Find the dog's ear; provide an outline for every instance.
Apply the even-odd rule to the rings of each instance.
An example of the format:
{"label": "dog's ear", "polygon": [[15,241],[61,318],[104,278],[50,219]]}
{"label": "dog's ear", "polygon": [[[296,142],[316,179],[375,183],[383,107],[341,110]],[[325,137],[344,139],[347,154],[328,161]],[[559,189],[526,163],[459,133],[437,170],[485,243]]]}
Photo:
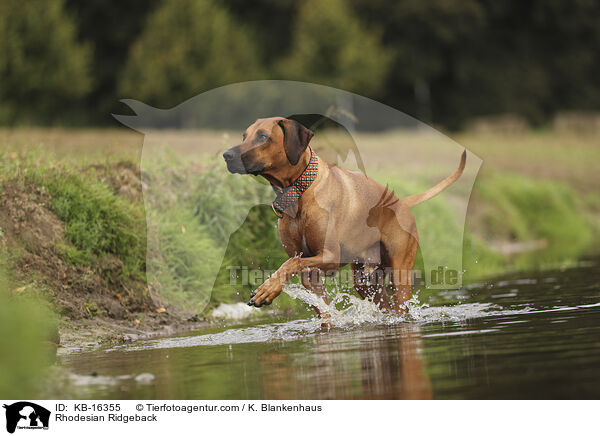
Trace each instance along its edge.
{"label": "dog's ear", "polygon": [[308,129],[301,124],[294,120],[284,119],[277,122],[282,129],[284,134],[284,148],[288,159],[292,165],[296,165],[307,147],[311,139],[315,135],[312,131]]}

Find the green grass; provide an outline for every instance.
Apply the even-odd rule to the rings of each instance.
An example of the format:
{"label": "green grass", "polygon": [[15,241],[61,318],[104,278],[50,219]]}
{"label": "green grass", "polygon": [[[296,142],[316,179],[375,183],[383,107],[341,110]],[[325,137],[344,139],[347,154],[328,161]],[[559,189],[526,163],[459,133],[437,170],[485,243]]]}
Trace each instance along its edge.
{"label": "green grass", "polygon": [[541,240],[546,241],[548,247],[536,254],[535,258],[540,265],[544,263],[576,258],[590,247],[591,242],[597,237],[593,221],[586,212],[594,207],[593,203],[578,197],[574,191],[563,183],[546,180],[532,180],[520,175],[497,174],[477,186],[476,194],[485,202],[495,207],[489,209],[481,218],[488,234],[516,241],[530,241]]}
{"label": "green grass", "polygon": [[[216,257],[215,242],[211,237],[209,231],[203,226],[198,224],[192,212],[188,209],[173,208],[163,214],[150,213],[149,219],[154,225],[149,229],[150,239],[148,258],[148,282],[155,292],[165,301],[165,305],[174,305],[188,312],[197,313],[201,312],[210,300],[210,292],[214,282],[211,278],[211,274],[219,268],[220,260]],[[160,250],[155,248],[160,245]]]}
{"label": "green grass", "polygon": [[[474,200],[480,210],[477,217],[472,217],[467,222],[463,256],[468,281],[480,280],[486,277],[506,272],[569,266],[585,255],[597,254],[597,242],[600,238],[600,230],[595,199],[580,195],[564,183],[547,180],[533,180],[518,174],[497,174],[476,185],[474,193]],[[491,249],[494,242],[499,240],[518,243],[539,242],[544,248],[507,255],[499,253]]]}
{"label": "green grass", "polygon": [[94,170],[83,173],[76,173],[66,169],[58,170],[41,169],[27,175],[24,182],[36,186],[40,191],[48,193],[50,209],[55,212],[64,224],[65,236],[73,245],[64,247],[65,254],[72,263],[90,266],[98,262],[103,256],[114,255],[123,262],[123,274],[127,277],[142,279],[141,273],[144,269],[144,258],[139,255],[144,251],[146,242],[143,233],[143,213],[140,207],[132,204],[124,198],[117,195],[104,183],[98,180],[98,175]]}

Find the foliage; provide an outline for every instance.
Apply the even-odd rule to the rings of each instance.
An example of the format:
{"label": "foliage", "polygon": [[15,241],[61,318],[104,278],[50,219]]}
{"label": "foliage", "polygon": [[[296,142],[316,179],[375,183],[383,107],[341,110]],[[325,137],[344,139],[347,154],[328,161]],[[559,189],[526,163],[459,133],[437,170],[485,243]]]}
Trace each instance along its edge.
{"label": "foliage", "polygon": [[[145,198],[149,228],[156,227],[156,241],[161,249],[153,251],[154,243],[149,243],[149,280],[156,279],[156,287],[166,297],[178,292],[180,300],[194,298],[194,305],[205,303],[210,294],[212,303],[240,301],[243,297],[236,296],[241,290],[246,295],[261,283],[239,286],[230,284],[230,266],[244,267],[263,270],[274,270],[285,260],[286,256],[281,246],[276,229],[276,218],[269,206],[254,206],[243,221],[239,221],[240,211],[247,211],[248,204],[255,205],[265,202],[269,191],[266,186],[248,177],[233,176],[212,157],[207,157],[201,169],[190,165],[174,156],[162,155],[148,162],[144,169],[148,184]],[[208,278],[217,274],[216,281],[208,283]],[[223,259],[215,253],[225,251]]]}
{"label": "foliage", "polygon": [[159,4],[159,0],[129,0],[125,2],[118,0],[66,0],[67,9],[77,18],[78,32],[80,38],[93,46],[91,60],[93,80],[90,92],[86,94],[85,99],[81,99],[78,106],[87,117],[82,122],[97,124],[106,124],[112,121],[111,113],[119,113],[122,109],[119,100],[125,96],[118,92],[117,86],[128,58],[131,45],[141,33],[147,17]]}
{"label": "foliage", "polygon": [[163,106],[175,105],[199,93],[226,84],[256,78],[259,68],[257,52],[252,40],[240,23],[235,23],[219,5],[211,0],[184,0],[177,2],[164,2],[150,16],[143,32],[132,47],[129,60],[124,71],[120,89],[123,95],[143,100],[147,103]]}
{"label": "foliage", "polygon": [[189,208],[182,207],[178,205],[157,215],[154,211],[149,211],[148,218],[156,227],[149,227],[149,234],[150,240],[148,256],[148,283],[165,302],[192,313],[201,313],[209,301],[214,282],[211,274],[219,268],[221,259],[217,258],[215,243],[208,229],[198,224]]}
{"label": "foliage", "polygon": [[474,117],[510,113],[536,124],[546,123],[560,111],[597,111],[600,107],[600,86],[596,78],[599,68],[600,4],[586,0],[517,1],[467,0],[407,0],[395,3],[385,0],[295,0],[289,1],[259,0],[252,2],[240,0],[132,0],[125,3],[114,0],[74,0],[28,1],[4,0],[0,5],[0,124],[56,123],[71,124],[109,124],[109,112],[119,112],[118,98],[133,97],[161,107],[173,106],[203,91],[228,83],[265,78],[286,78],[328,84],[373,97],[421,119],[455,129]]}
{"label": "foliage", "polygon": [[381,47],[377,34],[364,28],[363,24],[354,16],[344,0],[332,0],[325,2],[317,0],[307,0],[301,4],[296,20],[292,45],[281,62],[281,70],[284,77],[333,86],[346,90],[374,96],[382,92],[385,78],[387,74],[392,56],[390,51]]}
{"label": "foliage", "polygon": [[0,123],[6,124],[30,122],[46,122],[69,113],[68,106],[89,91],[91,82],[89,67],[90,47],[77,41],[76,36],[76,24],[65,10],[63,0],[33,0],[25,2],[17,0],[3,0],[0,4]]}

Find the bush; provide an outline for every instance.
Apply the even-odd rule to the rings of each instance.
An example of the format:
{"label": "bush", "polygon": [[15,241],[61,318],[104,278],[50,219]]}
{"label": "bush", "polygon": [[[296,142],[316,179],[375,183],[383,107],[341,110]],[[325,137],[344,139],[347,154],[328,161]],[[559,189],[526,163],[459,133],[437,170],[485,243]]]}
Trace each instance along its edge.
{"label": "bush", "polygon": [[297,19],[292,46],[289,50],[289,55],[282,60],[280,70],[286,78],[334,86],[346,90],[373,96],[381,92],[392,58],[391,52],[382,48],[377,34],[372,31],[367,31],[353,14],[344,0],[331,0],[327,1],[309,0],[301,4]]}
{"label": "bush", "polygon": [[[229,174],[223,165],[208,157],[202,168],[189,165],[173,156],[163,156],[148,162],[144,170],[148,186],[145,197],[145,201],[149,230],[148,277],[153,288],[165,298],[180,302],[186,301],[186,307],[197,307],[206,303],[209,295],[213,303],[241,301],[237,293],[243,290],[248,291],[261,283],[242,286],[230,285],[228,266],[235,266],[271,270],[277,269],[286,257],[277,234],[275,215],[269,206],[258,204],[268,201],[269,188],[253,179]],[[254,206],[245,217],[239,215],[249,210],[248,205]]]}
{"label": "bush", "polygon": [[178,104],[198,93],[230,83],[255,79],[259,69],[259,60],[252,38],[240,23],[234,23],[226,11],[210,0],[185,0],[176,2],[165,2],[151,14],[139,39],[133,44],[121,83],[120,90],[123,95],[143,100],[147,103],[162,106]]}
{"label": "bush", "polygon": [[91,82],[89,72],[90,51],[88,46],[80,43],[76,40],[76,27],[72,19],[65,13],[63,0],[29,0],[25,2],[17,0],[3,0],[0,4],[0,123],[46,122],[54,120],[59,112],[57,108],[69,107],[75,100],[88,92]]}

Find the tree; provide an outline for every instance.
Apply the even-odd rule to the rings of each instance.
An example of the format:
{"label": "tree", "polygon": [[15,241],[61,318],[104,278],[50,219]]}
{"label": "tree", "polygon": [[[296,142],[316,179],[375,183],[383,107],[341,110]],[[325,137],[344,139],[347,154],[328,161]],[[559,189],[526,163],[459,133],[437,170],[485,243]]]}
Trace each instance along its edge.
{"label": "tree", "polygon": [[149,104],[165,107],[179,103],[201,92],[230,83],[249,80],[258,78],[260,64],[252,36],[239,24],[233,21],[226,10],[219,7],[210,0],[183,0],[176,2],[166,1],[151,14],[140,37],[133,45],[127,65],[122,77],[120,89],[122,96],[140,99]]}
{"label": "tree", "polygon": [[65,13],[63,0],[1,0],[0,5],[0,122],[11,124],[17,122],[47,122],[56,121],[58,112],[64,116],[69,112],[68,107],[86,94],[90,87],[89,64],[89,47],[77,42],[74,21]]}
{"label": "tree", "polygon": [[148,16],[154,9],[159,2],[155,0],[66,0],[66,7],[77,19],[79,38],[93,45],[93,52],[91,62],[93,74],[92,88],[82,103],[86,120],[94,124],[114,124],[114,119],[111,114],[123,109],[119,102],[118,85],[118,80],[126,63],[130,47],[140,34]]}
{"label": "tree", "polygon": [[425,121],[441,121],[446,114],[440,112],[440,101],[447,92],[448,81],[447,76],[452,70],[454,57],[461,54],[470,55],[469,47],[470,41],[480,39],[486,16],[478,0],[406,0],[394,2],[383,0],[354,0],[353,6],[364,22],[383,29],[382,39],[384,46],[394,50],[395,54],[393,69],[394,74],[390,75],[386,85],[387,92],[383,101]]}
{"label": "tree", "polygon": [[280,72],[287,78],[313,82],[338,87],[342,89],[374,97],[382,91],[385,79],[390,67],[392,56],[390,52],[382,48],[376,33],[366,30],[351,12],[344,0],[305,0],[300,7],[296,23],[292,46],[280,65]]}

